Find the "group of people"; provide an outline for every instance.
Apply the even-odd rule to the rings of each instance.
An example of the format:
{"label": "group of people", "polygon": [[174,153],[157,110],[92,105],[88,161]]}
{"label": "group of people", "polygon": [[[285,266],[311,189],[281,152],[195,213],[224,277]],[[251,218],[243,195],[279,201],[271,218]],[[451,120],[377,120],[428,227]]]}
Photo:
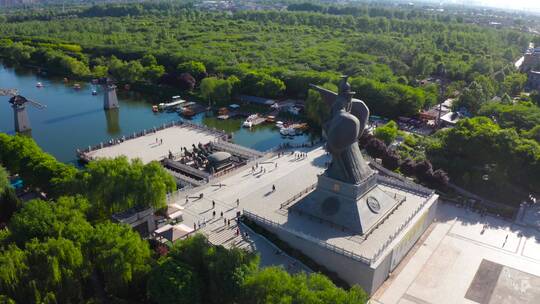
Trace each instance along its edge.
{"label": "group of people", "polygon": [[293,154],[294,153],[294,156],[296,160],[299,160],[307,158],[307,153],[303,152],[292,152],[291,153],[292,156]]}
{"label": "group of people", "polygon": [[[257,162],[253,167],[252,165],[252,173],[258,172],[256,173],[266,173],[266,168],[265,168]],[[256,170],[259,169],[261,170]]]}
{"label": "group of people", "polygon": [[160,139],[156,138],[156,144],[161,144],[159,145],[163,144],[163,139]]}

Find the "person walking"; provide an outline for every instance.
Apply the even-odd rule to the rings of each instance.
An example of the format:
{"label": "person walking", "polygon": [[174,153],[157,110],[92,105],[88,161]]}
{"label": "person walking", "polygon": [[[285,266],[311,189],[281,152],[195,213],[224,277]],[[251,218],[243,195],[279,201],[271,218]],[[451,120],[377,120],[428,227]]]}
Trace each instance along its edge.
{"label": "person walking", "polygon": [[216,201],[212,200],[212,207],[214,210],[215,206],[215,202]]}
{"label": "person walking", "polygon": [[275,192],[276,188],[275,185],[272,185],[272,192]]}
{"label": "person walking", "polygon": [[220,217],[223,217],[223,211],[220,212]]}
{"label": "person walking", "polygon": [[215,218],[216,212],[217,211],[213,210],[212,215],[213,218]]}
{"label": "person walking", "polygon": [[239,201],[238,197],[236,201],[237,207],[239,206]]}

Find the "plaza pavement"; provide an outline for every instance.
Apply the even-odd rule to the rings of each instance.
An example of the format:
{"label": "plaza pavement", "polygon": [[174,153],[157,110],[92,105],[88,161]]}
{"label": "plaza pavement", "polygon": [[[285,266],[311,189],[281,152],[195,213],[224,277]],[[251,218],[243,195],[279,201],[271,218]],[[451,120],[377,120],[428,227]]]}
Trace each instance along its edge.
{"label": "plaza pavement", "polygon": [[[317,182],[317,175],[323,172],[325,164],[330,158],[321,146],[313,148],[300,148],[287,151],[282,157],[275,156],[267,157],[258,161],[258,168],[253,172],[250,164],[207,186],[194,189],[187,194],[189,198],[186,204],[186,196],[169,201],[169,204],[175,203],[184,207],[183,223],[189,227],[202,226],[196,231],[204,233],[213,244],[229,247],[237,247],[257,251],[261,257],[261,265],[265,266],[276,265],[282,265],[286,269],[293,273],[301,270],[309,272],[310,270],[299,262],[280,251],[271,243],[242,224],[238,226],[234,219],[238,211],[246,210],[251,211],[259,211],[278,210],[280,204]],[[226,225],[220,213],[224,213],[223,217],[231,220],[230,226]],[[306,157],[296,158],[297,153],[307,153]],[[272,192],[272,185],[276,185],[276,190]],[[237,227],[240,231],[239,235],[235,235]],[[212,209],[212,201],[216,203]],[[203,198],[198,198],[202,192]],[[216,216],[211,215],[216,211]],[[239,202],[237,207],[237,198]]]}
{"label": "plaza pavement", "polygon": [[[428,230],[394,272],[372,297],[371,302],[386,304],[398,303],[403,304],[415,303],[420,304],[468,303],[497,304],[537,303],[540,296],[540,232],[534,228],[517,225],[499,218],[488,216],[483,217],[477,213],[445,203],[440,203],[437,213],[437,220]],[[500,271],[500,275],[482,275],[481,271],[489,271],[483,264],[491,264]],[[470,295],[482,295],[471,301]]]}
{"label": "plaza pavement", "polygon": [[144,164],[156,160],[160,160],[168,155],[170,150],[174,154],[180,153],[182,148],[185,147],[191,151],[192,144],[196,145],[199,143],[205,144],[219,138],[216,134],[203,129],[199,129],[183,126],[175,126],[152,132],[147,135],[127,140],[121,143],[95,150],[87,153],[87,156],[93,159],[100,158],[112,158],[120,156],[125,156],[129,159],[140,158]]}

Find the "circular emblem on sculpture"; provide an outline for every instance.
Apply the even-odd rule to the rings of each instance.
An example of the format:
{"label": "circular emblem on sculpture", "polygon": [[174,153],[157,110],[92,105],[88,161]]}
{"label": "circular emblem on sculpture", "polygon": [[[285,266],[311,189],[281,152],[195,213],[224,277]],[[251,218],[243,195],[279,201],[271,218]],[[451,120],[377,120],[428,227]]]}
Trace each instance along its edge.
{"label": "circular emblem on sculpture", "polygon": [[339,210],[340,206],[340,202],[338,198],[333,196],[331,196],[326,198],[323,202],[321,206],[321,210],[324,215],[331,216],[335,215]]}
{"label": "circular emblem on sculpture", "polygon": [[376,198],[372,196],[369,196],[366,200],[368,208],[374,213],[379,213],[380,211],[380,204]]}

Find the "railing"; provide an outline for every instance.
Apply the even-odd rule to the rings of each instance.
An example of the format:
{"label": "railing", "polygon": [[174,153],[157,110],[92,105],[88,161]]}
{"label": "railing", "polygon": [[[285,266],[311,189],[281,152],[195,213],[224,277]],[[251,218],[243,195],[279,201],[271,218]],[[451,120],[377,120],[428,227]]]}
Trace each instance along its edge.
{"label": "railing", "polygon": [[373,256],[371,261],[376,261],[384,251],[390,244],[408,225],[412,220],[424,207],[433,197],[436,194],[433,192],[430,196],[419,205],[407,218],[394,232],[379,248]]}
{"label": "railing", "polygon": [[322,140],[317,140],[315,141],[302,143],[296,144],[292,144],[288,142],[278,145],[265,151],[264,152],[265,156],[267,154],[274,153],[281,150],[291,149],[298,148],[310,148],[315,146],[323,142]]}
{"label": "railing", "polygon": [[377,178],[379,183],[387,185],[396,188],[403,191],[423,196],[428,196],[435,192],[434,191],[419,185],[392,178],[387,177],[379,175]]}
{"label": "railing", "polygon": [[304,195],[310,192],[317,187],[317,183],[314,183],[300,192],[295,195],[284,202],[285,203],[280,204],[280,209],[282,209],[286,207],[290,204],[298,199]]}
{"label": "railing", "polygon": [[229,152],[233,154],[239,155],[246,158],[251,160],[252,159],[258,158],[264,156],[262,152],[252,149],[237,145],[224,141],[216,141],[211,143],[214,147],[218,150]]}
{"label": "railing", "polygon": [[173,192],[169,193],[167,193],[166,198],[167,202],[170,202],[179,200],[181,196],[185,196],[187,191],[188,191],[194,188],[191,184],[186,184],[184,187]]}
{"label": "railing", "polygon": [[290,229],[291,228],[286,229],[282,228],[281,225],[275,222],[259,216],[248,211],[243,210],[243,213],[246,217],[256,222],[259,222],[287,232],[292,234],[300,238],[313,243],[319,246],[330,250],[336,253],[369,265],[370,265],[373,260],[345,249],[319,240],[313,237],[301,232]]}

